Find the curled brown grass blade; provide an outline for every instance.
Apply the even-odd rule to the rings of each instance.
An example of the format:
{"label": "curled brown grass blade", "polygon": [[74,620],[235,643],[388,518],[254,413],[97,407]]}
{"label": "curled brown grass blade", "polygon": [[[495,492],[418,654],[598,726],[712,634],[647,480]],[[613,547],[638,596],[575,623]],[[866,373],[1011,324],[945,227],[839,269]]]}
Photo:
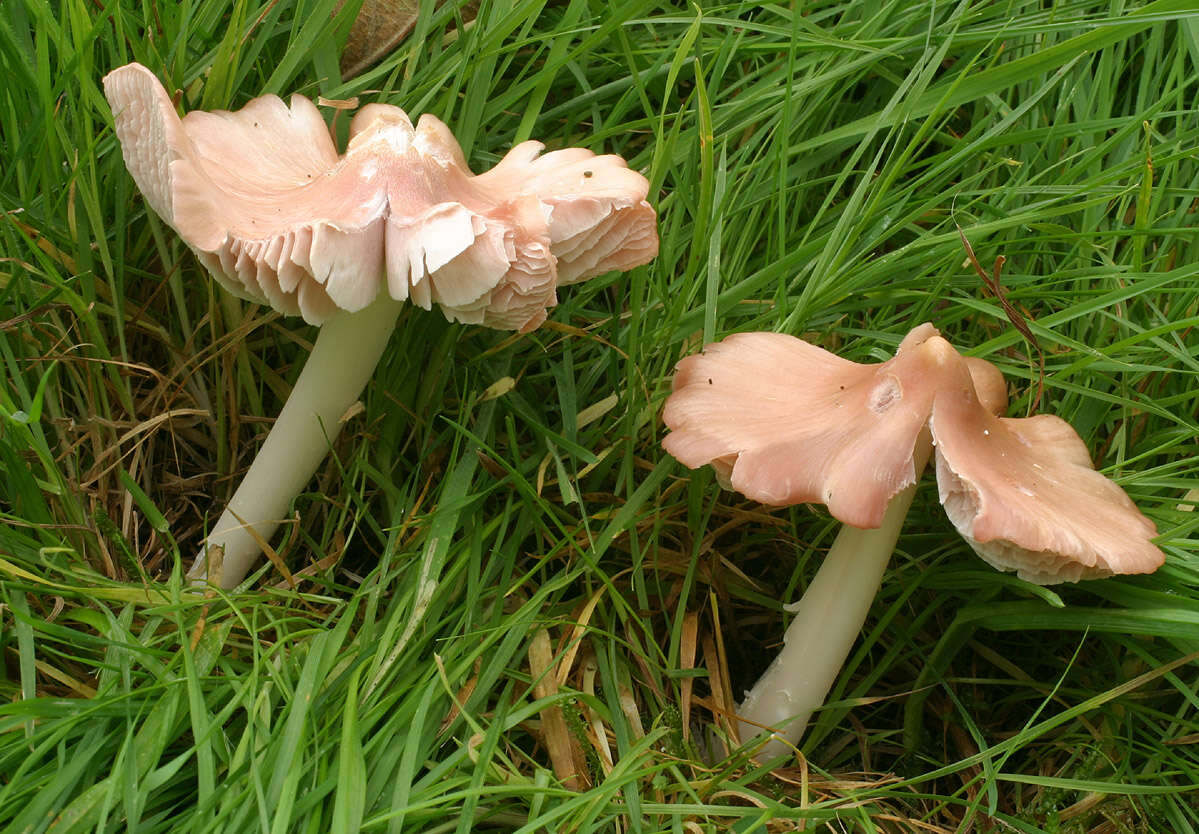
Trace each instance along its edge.
{"label": "curled brown grass blade", "polygon": [[1035,353],[1037,360],[1037,374],[1036,389],[1029,410],[1029,414],[1036,413],[1044,391],[1045,357],[1037,339],[1028,324],[1031,315],[1019,309],[1010,302],[1001,280],[1001,271],[1006,259],[1003,255],[997,255],[990,275],[981,265],[970,243],[960,225],[954,222],[966,252],[968,261],[979,276],[985,287],[998,301],[1012,326],[1023,336]]}

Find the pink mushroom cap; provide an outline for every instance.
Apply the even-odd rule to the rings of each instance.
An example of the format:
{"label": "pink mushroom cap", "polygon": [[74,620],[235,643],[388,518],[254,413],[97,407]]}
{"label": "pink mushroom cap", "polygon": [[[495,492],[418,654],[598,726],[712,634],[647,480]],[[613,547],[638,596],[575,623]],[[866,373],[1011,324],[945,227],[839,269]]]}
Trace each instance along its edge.
{"label": "pink mushroom cap", "polygon": [[731,488],[759,502],[779,506],[801,503],[824,503],[834,517],[859,528],[878,527],[890,498],[917,479],[912,455],[918,437],[926,424],[938,377],[936,368],[956,354],[931,325],[921,325],[903,340],[894,358],[879,364],[857,364],[789,335],[760,332],[735,334],[678,363],[672,391],[662,417],[671,432],[663,441],[664,449],[692,469],[715,461],[719,471],[724,468]]}
{"label": "pink mushroom cap", "polygon": [[1016,419],[998,417],[1006,406],[1006,390],[999,370],[979,359],[965,359],[928,323],[907,334],[894,358],[878,364],[857,364],[785,334],[738,333],[680,361],[662,417],[670,432],[662,442],[666,450],[691,469],[710,463],[722,484],[765,504],[825,503],[834,517],[856,528],[878,527],[890,498],[916,480],[912,453],[922,430],[932,431],[940,496],[950,520],[982,558],[1001,570],[1015,570],[1021,578],[1042,584],[1128,573],[1150,573],[1163,563],[1165,555],[1149,541],[1157,531],[1119,486],[1094,470],[1083,441],[1066,422],[1051,416]]}
{"label": "pink mushroom cap", "polygon": [[935,399],[930,420],[936,455],[936,476],[941,501],[951,522],[981,558],[1000,570],[1015,571],[1020,578],[1043,585],[1123,574],[1149,573],[1161,566],[1165,555],[1150,541],[1158,531],[1117,484],[1095,471],[1085,443],[1067,422],[1051,414],[1019,418],[999,418],[979,406],[976,398],[944,392]]}
{"label": "pink mushroom cap", "polygon": [[522,142],[488,173],[474,175],[447,126],[428,114],[414,126],[402,109],[386,104],[367,104],[353,118],[347,150],[339,155],[323,118],[311,100],[294,94],[288,103],[271,94],[254,99],[239,111],[193,111],[180,119],[165,89],[149,69],[136,63],[109,72],[103,81],[128,169],[154,211],[175,228],[213,275],[233,293],[318,325],[338,310],[361,311],[382,292],[428,309],[436,302],[449,319],[504,329],[532,330],[557,302],[556,286],[646,263],[657,254],[656,214],[646,200],[649,182],[618,157],[575,148],[543,154],[540,142]]}

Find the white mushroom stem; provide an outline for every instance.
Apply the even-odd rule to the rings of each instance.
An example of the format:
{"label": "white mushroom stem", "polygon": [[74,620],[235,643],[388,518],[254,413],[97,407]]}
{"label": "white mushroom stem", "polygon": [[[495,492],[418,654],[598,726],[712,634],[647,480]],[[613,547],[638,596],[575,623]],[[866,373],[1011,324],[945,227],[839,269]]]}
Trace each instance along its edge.
{"label": "white mushroom stem", "polygon": [[[863,626],[878,589],[918,484],[912,484],[895,495],[888,504],[881,525],[875,529],[861,529],[844,525],[821,566],[794,611],[795,616],[785,632],[783,649],[748,693],[739,708],[741,740],[747,741],[770,727],[773,735],[755,755],[762,760],[787,753],[800,739],[812,713],[822,705]],[[917,483],[931,452],[931,442],[927,428],[918,438],[913,455]]]}
{"label": "white mushroom stem", "polygon": [[[312,351],[292,391],[259,452],[188,573],[193,580],[207,581],[210,562],[222,588],[230,589],[241,582],[288,511],[292,502],[312,477],[341,429],[341,418],[355,402],[369,380],[389,340],[402,304],[381,293],[378,299],[362,311],[337,313],[321,327]],[[215,548],[223,550],[218,563]]]}

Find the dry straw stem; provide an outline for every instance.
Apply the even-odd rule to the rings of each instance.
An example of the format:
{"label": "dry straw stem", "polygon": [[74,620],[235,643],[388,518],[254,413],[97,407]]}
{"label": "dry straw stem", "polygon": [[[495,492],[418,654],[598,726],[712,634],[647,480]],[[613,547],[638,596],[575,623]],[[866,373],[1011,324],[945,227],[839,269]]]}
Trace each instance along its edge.
{"label": "dry straw stem", "polygon": [[[541,738],[548,751],[555,775],[568,790],[580,790],[589,785],[586,761],[577,740],[570,731],[560,703],[547,704],[541,711]],[[531,637],[528,653],[530,671],[533,681],[533,694],[536,699],[551,699],[558,696],[557,667],[548,629],[539,629]]]}

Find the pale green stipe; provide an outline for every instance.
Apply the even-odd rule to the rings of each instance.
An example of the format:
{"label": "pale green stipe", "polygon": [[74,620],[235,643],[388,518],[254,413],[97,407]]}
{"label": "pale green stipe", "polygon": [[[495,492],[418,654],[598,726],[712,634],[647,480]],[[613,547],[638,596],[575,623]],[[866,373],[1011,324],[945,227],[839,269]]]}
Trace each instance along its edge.
{"label": "pale green stipe", "polygon": [[918,485],[919,477],[932,450],[927,430],[918,438],[913,455],[917,482],[898,492],[890,501],[878,529],[862,529],[843,525],[813,580],[795,608],[794,617],[784,635],[784,647],[739,706],[741,740],[747,741],[769,728],[775,731],[755,756],[763,761],[786,753],[798,743],[813,712],[821,707],[862,629],[881,582]]}
{"label": "pale green stipe", "polygon": [[207,581],[211,553],[216,546],[223,549],[219,571],[219,586],[228,589],[238,585],[262,552],[261,542],[268,541],[286,515],[293,500],[312,477],[342,427],[341,418],[355,402],[370,379],[386,347],[402,304],[383,294],[362,311],[337,313],[322,326],[312,351],[294,387],[262,447],[190,569],[188,577],[198,581]]}

